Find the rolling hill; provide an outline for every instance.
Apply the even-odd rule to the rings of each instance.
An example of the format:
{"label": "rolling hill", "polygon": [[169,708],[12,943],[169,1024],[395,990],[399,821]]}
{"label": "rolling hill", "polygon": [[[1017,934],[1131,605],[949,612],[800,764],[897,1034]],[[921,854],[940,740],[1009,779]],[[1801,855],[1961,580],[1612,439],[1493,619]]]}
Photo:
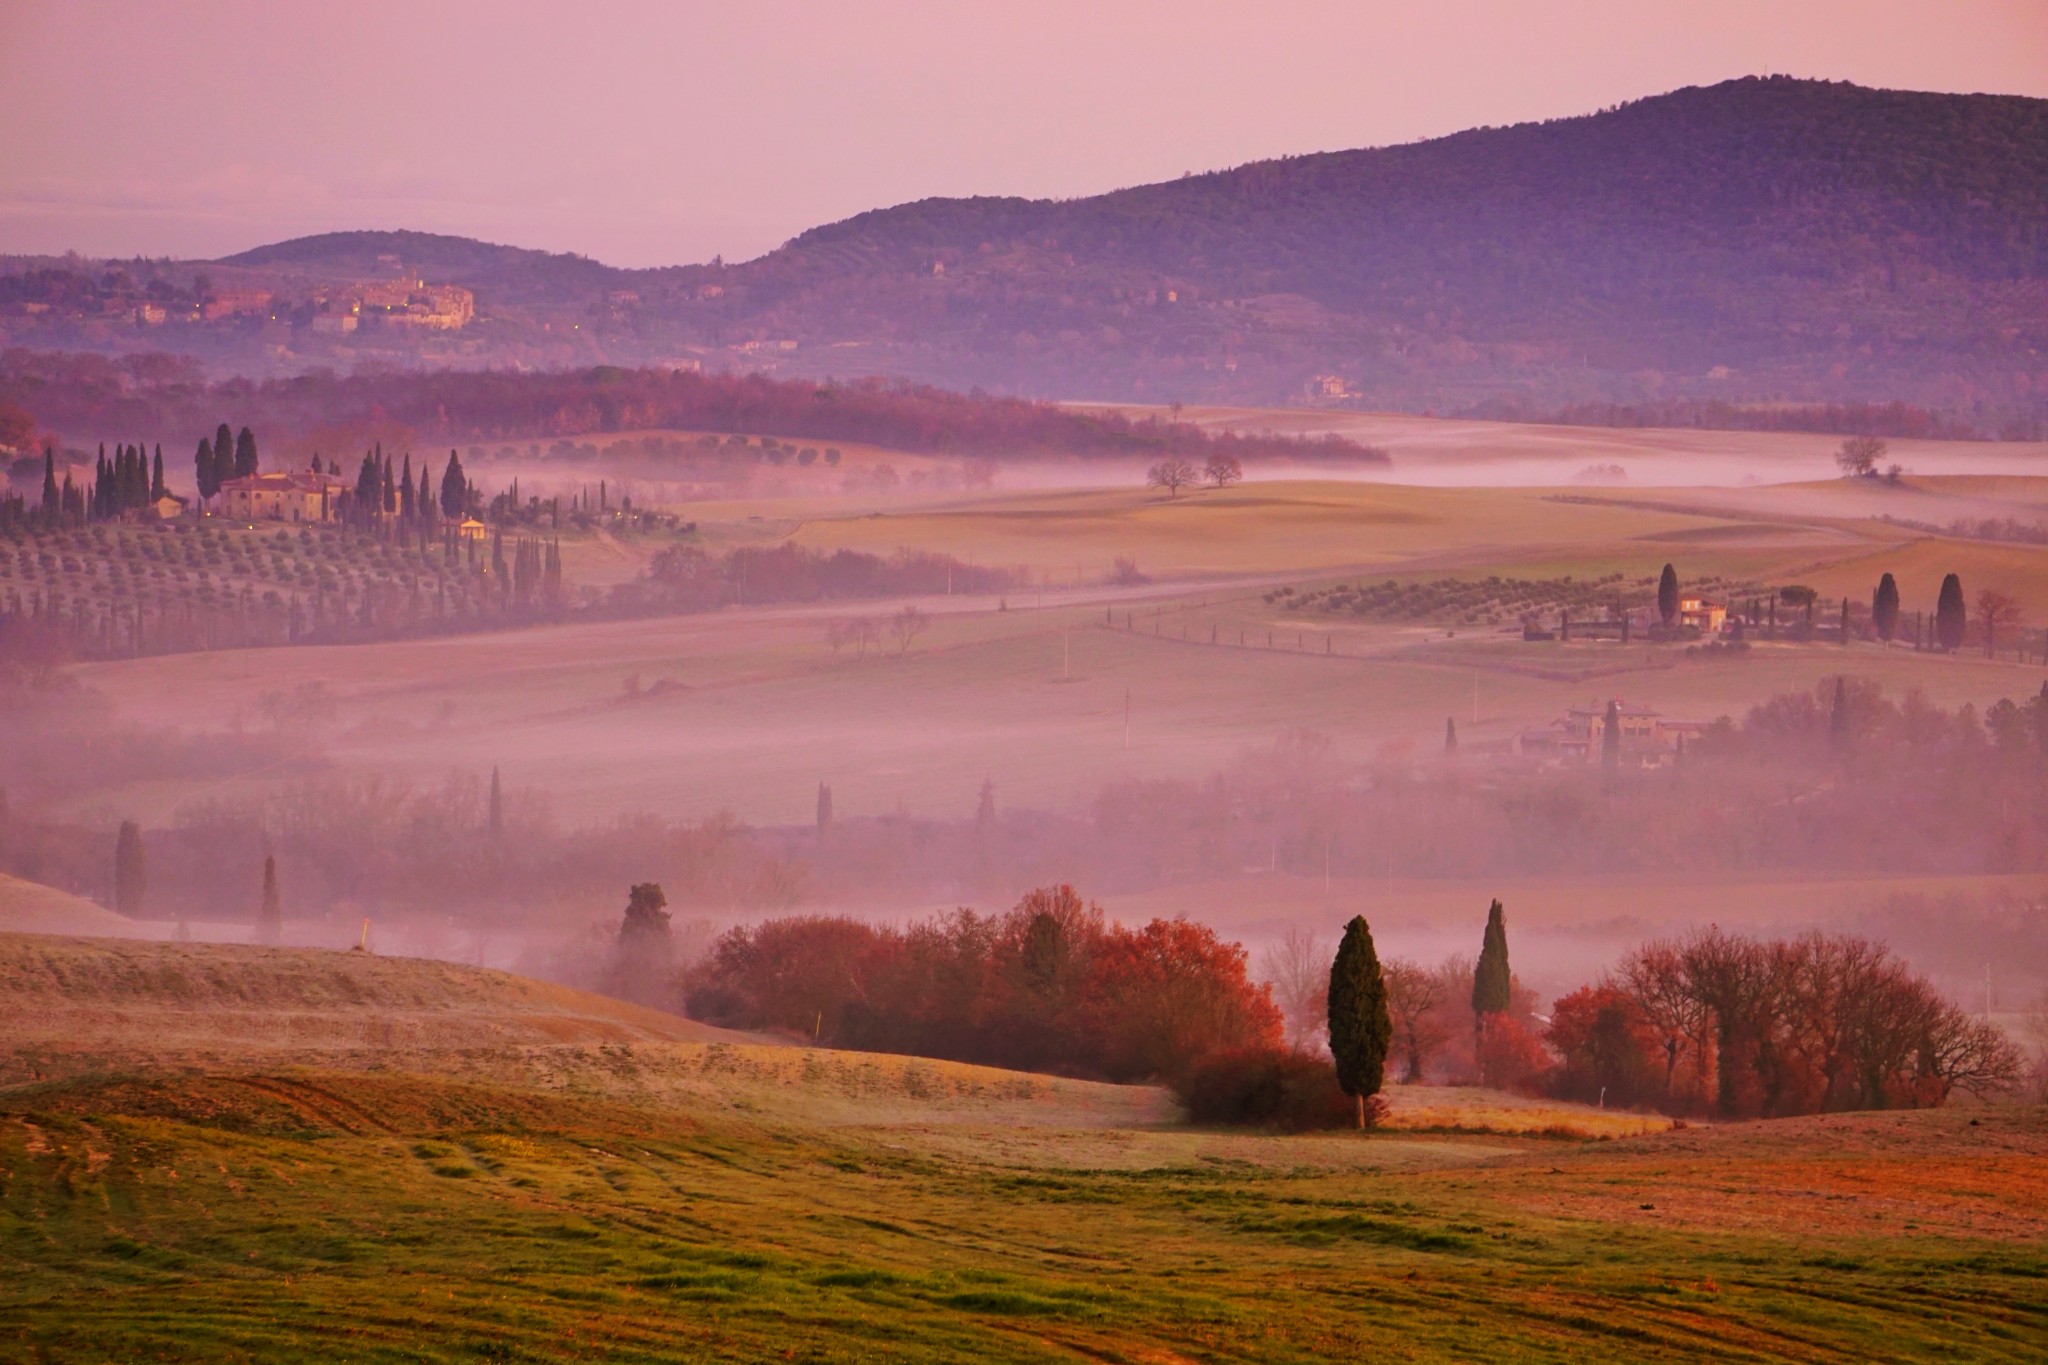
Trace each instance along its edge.
{"label": "rolling hill", "polygon": [[[1772,76],[1688,88],[1580,117],[1467,132],[1410,145],[1303,155],[1073,200],[925,199],[814,228],[755,261],[625,271],[580,258],[414,232],[339,232],[263,246],[217,262],[111,263],[102,275],[55,260],[0,262],[0,301],[51,305],[7,333],[12,344],[188,347],[218,370],[288,374],[362,355],[465,366],[683,363],[807,376],[880,374],[1030,396],[1200,402],[1325,401],[1392,409],[1524,416],[1576,404],[1748,404],[1899,401],[1966,417],[1993,433],[2048,421],[2048,100],[1907,92]],[[102,293],[170,279],[178,290],[267,287],[297,302],[328,281],[402,274],[473,289],[479,320],[461,333],[322,335],[282,305],[272,325],[170,325],[146,337],[95,330],[89,319],[119,310]]]}

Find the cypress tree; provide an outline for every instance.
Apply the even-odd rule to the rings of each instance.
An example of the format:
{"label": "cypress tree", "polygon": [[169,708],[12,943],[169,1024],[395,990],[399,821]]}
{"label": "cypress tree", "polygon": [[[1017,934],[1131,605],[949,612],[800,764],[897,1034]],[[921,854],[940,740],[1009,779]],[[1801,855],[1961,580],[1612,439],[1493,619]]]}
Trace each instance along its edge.
{"label": "cypress tree", "polygon": [[428,461],[423,461],[415,504],[418,515],[425,521],[431,523],[434,518],[435,506],[430,487]]}
{"label": "cypress tree", "polygon": [[467,483],[457,452],[452,449],[442,477],[439,499],[440,508],[444,517],[450,520],[459,520],[463,515],[467,500]]}
{"label": "cypress tree", "polygon": [[1889,643],[1895,636],[1900,611],[1899,593],[1893,575],[1888,572],[1883,574],[1873,596],[1872,609],[1872,624],[1881,641]]}
{"label": "cypress tree", "polygon": [[494,840],[503,833],[503,812],[501,787],[499,769],[494,765],[492,772],[489,793],[488,820],[488,832]]}
{"label": "cypress tree", "polygon": [[213,442],[214,479],[217,485],[237,476],[236,472],[234,436],[227,424],[222,422],[217,428]]}
{"label": "cypress tree", "polygon": [[1674,566],[1668,562],[1662,569],[1657,592],[1657,606],[1664,625],[1668,628],[1674,625],[1678,616],[1680,604],[1680,587]]}
{"label": "cypress tree", "polygon": [[1447,717],[1444,741],[1444,751],[1446,755],[1456,754],[1458,743],[1454,717]]}
{"label": "cypress tree", "polygon": [[141,912],[147,887],[146,860],[140,828],[134,820],[122,821],[119,829],[115,854],[115,901],[117,910],[125,916],[134,917]]}
{"label": "cypress tree", "polygon": [[1602,766],[1610,771],[1618,768],[1621,750],[1621,725],[1618,701],[1610,699],[1604,717],[1602,740]]}
{"label": "cypress tree", "polygon": [[400,498],[398,511],[402,519],[409,522],[415,517],[415,490],[413,482],[409,451],[404,459],[404,463],[398,487]]}
{"label": "cypress tree", "polygon": [[194,460],[195,476],[199,495],[202,501],[211,499],[218,492],[218,482],[214,475],[213,454],[211,445],[203,438],[199,441]]}
{"label": "cypress tree", "polygon": [[1941,648],[1946,652],[1954,652],[1963,641],[1967,620],[1965,601],[1958,574],[1950,573],[1944,578],[1940,588],[1936,612],[1935,633]]}
{"label": "cypress tree", "polygon": [[1487,1015],[1504,1013],[1509,1008],[1511,997],[1511,977],[1502,903],[1496,899],[1491,902],[1479,957],[1475,969],[1471,1000],[1479,1032],[1483,1035]]}
{"label": "cypress tree", "polygon": [[155,447],[153,456],[149,500],[152,504],[168,496],[168,491],[164,476],[164,467],[160,442]]}
{"label": "cypress tree", "polygon": [[1836,676],[1829,716],[1830,741],[1838,751],[1845,752],[1851,747],[1853,740],[1850,712],[1844,676]]}
{"label": "cypress tree", "polygon": [[274,856],[266,855],[263,868],[261,899],[255,923],[255,938],[258,943],[275,944],[281,940],[281,904]]}
{"label": "cypress tree", "polygon": [[1384,1082],[1385,1063],[1392,1041],[1392,1027],[1385,982],[1367,920],[1356,915],[1348,922],[1331,969],[1328,993],[1328,1031],[1331,1051],[1341,1088],[1356,1099],[1358,1128],[1366,1126],[1366,1099],[1378,1093]]}
{"label": "cypress tree", "polygon": [[833,820],[833,798],[829,785],[821,782],[818,787],[816,802],[816,827],[821,836],[827,831]]}
{"label": "cypress tree", "polygon": [[233,458],[236,477],[247,477],[256,474],[260,468],[256,442],[250,427],[244,426],[236,437]]}
{"label": "cypress tree", "polygon": [[42,493],[42,509],[47,517],[54,518],[60,509],[60,492],[54,470],[54,447],[46,443],[44,479]]}

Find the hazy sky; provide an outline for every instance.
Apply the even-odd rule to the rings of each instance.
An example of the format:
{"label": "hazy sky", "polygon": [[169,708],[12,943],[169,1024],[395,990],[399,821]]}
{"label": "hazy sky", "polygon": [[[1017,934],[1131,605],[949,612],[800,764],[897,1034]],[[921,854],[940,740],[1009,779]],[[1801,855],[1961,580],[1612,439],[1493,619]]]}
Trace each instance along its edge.
{"label": "hazy sky", "polygon": [[530,3],[0,0],[0,251],[213,256],[301,233],[350,228],[413,227],[585,254],[626,266],[752,257],[811,225],[926,195],[1074,196],[1277,155],[1409,141],[1475,126],[1573,114],[1685,85],[1768,71],[1908,88],[2048,95],[2048,0],[1815,0],[1582,3],[1242,3],[1039,0],[1018,4],[768,0]]}

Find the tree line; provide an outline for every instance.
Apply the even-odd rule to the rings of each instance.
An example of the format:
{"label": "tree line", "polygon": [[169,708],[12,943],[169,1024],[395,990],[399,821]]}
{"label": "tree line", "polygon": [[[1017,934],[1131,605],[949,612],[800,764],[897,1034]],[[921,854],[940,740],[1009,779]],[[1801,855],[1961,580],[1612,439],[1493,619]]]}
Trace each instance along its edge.
{"label": "tree line", "polygon": [[117,427],[204,428],[208,414],[232,405],[260,429],[298,433],[374,421],[403,424],[425,440],[454,441],[570,436],[651,429],[762,433],[784,439],[860,443],[909,452],[1011,459],[1051,456],[1147,459],[1173,453],[1199,462],[1217,453],[1242,460],[1326,460],[1380,463],[1385,454],[1342,438],[1212,431],[1172,416],[1140,416],[879,379],[816,380],[603,365],[574,371],[444,371],[341,375],[319,372],[279,380],[198,382],[177,366],[127,365],[89,354],[9,351],[0,360],[0,401],[23,408],[45,429],[67,432]]}

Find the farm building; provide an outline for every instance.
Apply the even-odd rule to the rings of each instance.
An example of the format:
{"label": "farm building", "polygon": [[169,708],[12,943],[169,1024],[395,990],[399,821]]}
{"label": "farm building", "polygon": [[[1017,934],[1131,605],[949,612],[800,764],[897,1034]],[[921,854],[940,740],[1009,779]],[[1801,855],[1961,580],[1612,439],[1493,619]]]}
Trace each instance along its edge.
{"label": "farm building", "polygon": [[246,521],[327,522],[338,519],[342,499],[349,486],[337,477],[313,471],[293,471],[255,474],[223,481],[213,503],[217,515]]}
{"label": "farm building", "polygon": [[1682,596],[1679,605],[1678,621],[1680,626],[1696,629],[1703,635],[1718,635],[1725,627],[1727,619],[1727,609],[1725,604],[1714,602],[1698,596]]}
{"label": "farm building", "polygon": [[[1599,762],[1605,747],[1609,703],[1595,702],[1575,707],[1543,729],[1522,732],[1515,737],[1514,750],[1521,755],[1544,758],[1561,764]],[[1620,761],[1628,766],[1655,767],[1671,761],[1689,740],[1695,738],[1706,728],[1699,722],[1668,720],[1651,708],[1615,699],[1613,703],[1619,736]]]}

